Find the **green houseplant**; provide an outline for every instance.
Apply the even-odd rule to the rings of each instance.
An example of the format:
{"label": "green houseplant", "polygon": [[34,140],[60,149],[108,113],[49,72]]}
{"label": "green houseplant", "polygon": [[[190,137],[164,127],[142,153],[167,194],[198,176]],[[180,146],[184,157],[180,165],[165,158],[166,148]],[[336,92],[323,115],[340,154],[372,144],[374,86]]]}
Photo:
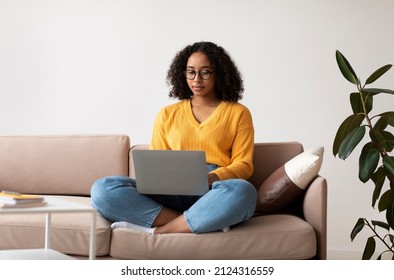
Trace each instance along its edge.
{"label": "green houseplant", "polygon": [[344,120],[340,126],[336,134],[333,145],[333,154],[344,160],[352,153],[355,147],[359,145],[366,135],[367,141],[362,148],[359,158],[359,167],[358,176],[360,181],[364,183],[372,179],[374,187],[372,197],[372,208],[378,207],[379,212],[385,212],[385,221],[368,220],[365,218],[359,218],[354,227],[351,233],[351,241],[365,228],[369,228],[373,234],[367,239],[362,259],[371,259],[375,252],[377,241],[384,245],[384,251],[378,255],[377,259],[382,259],[383,255],[389,255],[391,259],[394,259],[394,236],[392,232],[394,229],[394,156],[391,154],[394,148],[394,136],[390,131],[394,126],[394,111],[385,112],[376,114],[372,112],[373,108],[373,99],[380,94],[394,94],[393,90],[369,87],[393,66],[390,64],[386,65],[373,72],[366,80],[363,85],[359,78],[344,55],[340,52],[336,50],[336,60],[339,68],[342,74],[346,79],[357,87],[357,91],[350,93],[350,103],[353,113]]}

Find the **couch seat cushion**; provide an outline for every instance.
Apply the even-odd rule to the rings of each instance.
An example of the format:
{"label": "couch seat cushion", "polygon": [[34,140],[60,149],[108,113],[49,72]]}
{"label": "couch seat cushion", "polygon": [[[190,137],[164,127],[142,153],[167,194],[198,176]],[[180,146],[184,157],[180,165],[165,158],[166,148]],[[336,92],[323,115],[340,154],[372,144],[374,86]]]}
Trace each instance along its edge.
{"label": "couch seat cushion", "polygon": [[151,235],[124,228],[118,228],[112,231],[110,254],[113,258],[125,259],[237,259],[306,259],[314,257],[316,253],[316,238],[314,230],[309,224],[300,218],[292,215],[277,214],[255,217],[232,228],[228,233],[219,232],[200,234],[171,234]]}
{"label": "couch seat cushion", "polygon": [[[43,248],[45,239],[45,214],[5,214],[0,216],[0,250],[17,249],[26,249]],[[87,213],[60,213],[58,214],[52,214],[52,231],[51,248],[63,253],[75,255],[88,256],[89,252],[90,225],[91,215]],[[96,223],[96,255],[100,256],[109,254],[110,234],[111,236],[110,224],[107,220],[98,215]],[[68,200],[86,205],[90,205],[90,198],[86,197],[56,196],[52,196],[62,199]]]}

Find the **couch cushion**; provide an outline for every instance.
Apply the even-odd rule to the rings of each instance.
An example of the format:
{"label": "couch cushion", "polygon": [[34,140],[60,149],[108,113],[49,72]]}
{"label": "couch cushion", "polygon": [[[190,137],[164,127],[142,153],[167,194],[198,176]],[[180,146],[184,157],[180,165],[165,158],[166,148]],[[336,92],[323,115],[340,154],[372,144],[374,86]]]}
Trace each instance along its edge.
{"label": "couch cushion", "polygon": [[324,147],[316,147],[318,148],[308,150],[298,155],[290,160],[280,167],[269,176],[258,189],[258,199],[256,209],[257,212],[262,213],[279,213],[288,207],[302,194],[309,184],[317,175],[321,167],[323,156]]}
{"label": "couch cushion", "polygon": [[[45,214],[5,214],[0,216],[0,250],[15,249],[24,249],[43,248],[45,236]],[[66,254],[89,256],[90,227],[91,215],[87,213],[72,213],[62,214],[52,214],[52,231],[51,248]],[[108,255],[109,251],[111,230],[110,229],[110,223],[98,214],[96,224],[96,256]],[[59,196],[53,196],[85,205],[90,205],[90,198],[85,197]]]}
{"label": "couch cushion", "polygon": [[112,175],[128,175],[128,151],[130,147],[129,137],[125,135],[72,135],[68,136],[0,136],[0,186],[7,190],[25,193],[53,194],[60,195],[66,194],[77,195],[90,195],[90,188],[95,180],[102,177]]}
{"label": "couch cushion", "polygon": [[110,254],[113,258],[127,259],[305,259],[312,258],[316,253],[316,238],[314,230],[311,226],[299,217],[280,214],[255,217],[238,225],[226,233],[220,232],[197,234],[173,234],[151,235],[138,232],[124,228],[118,228],[112,231]]}

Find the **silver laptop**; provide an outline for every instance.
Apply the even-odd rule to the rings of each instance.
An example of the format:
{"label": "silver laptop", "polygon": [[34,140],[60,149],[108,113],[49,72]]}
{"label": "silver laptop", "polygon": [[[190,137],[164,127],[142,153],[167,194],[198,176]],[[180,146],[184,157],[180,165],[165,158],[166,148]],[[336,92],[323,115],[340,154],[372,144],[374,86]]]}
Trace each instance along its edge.
{"label": "silver laptop", "polygon": [[190,151],[168,150],[133,150],[132,153],[133,158],[136,183],[138,192],[145,194],[176,195],[203,195],[209,190],[207,173],[205,151]]}

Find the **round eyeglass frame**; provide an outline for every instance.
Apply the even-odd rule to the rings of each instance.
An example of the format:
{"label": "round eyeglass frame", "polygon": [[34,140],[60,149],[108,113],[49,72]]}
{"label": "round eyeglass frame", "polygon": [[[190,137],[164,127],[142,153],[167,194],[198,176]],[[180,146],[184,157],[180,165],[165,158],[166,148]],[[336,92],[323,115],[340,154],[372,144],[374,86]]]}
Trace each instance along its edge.
{"label": "round eyeglass frame", "polygon": [[[186,78],[186,79],[190,80],[194,80],[197,74],[203,80],[209,80],[211,76],[215,71],[203,70],[198,71],[192,70],[186,70],[185,69],[184,74]],[[209,76],[206,77],[202,77],[204,76],[200,73],[205,73]],[[193,74],[190,72],[194,72]],[[189,77],[187,76],[190,75]]]}

